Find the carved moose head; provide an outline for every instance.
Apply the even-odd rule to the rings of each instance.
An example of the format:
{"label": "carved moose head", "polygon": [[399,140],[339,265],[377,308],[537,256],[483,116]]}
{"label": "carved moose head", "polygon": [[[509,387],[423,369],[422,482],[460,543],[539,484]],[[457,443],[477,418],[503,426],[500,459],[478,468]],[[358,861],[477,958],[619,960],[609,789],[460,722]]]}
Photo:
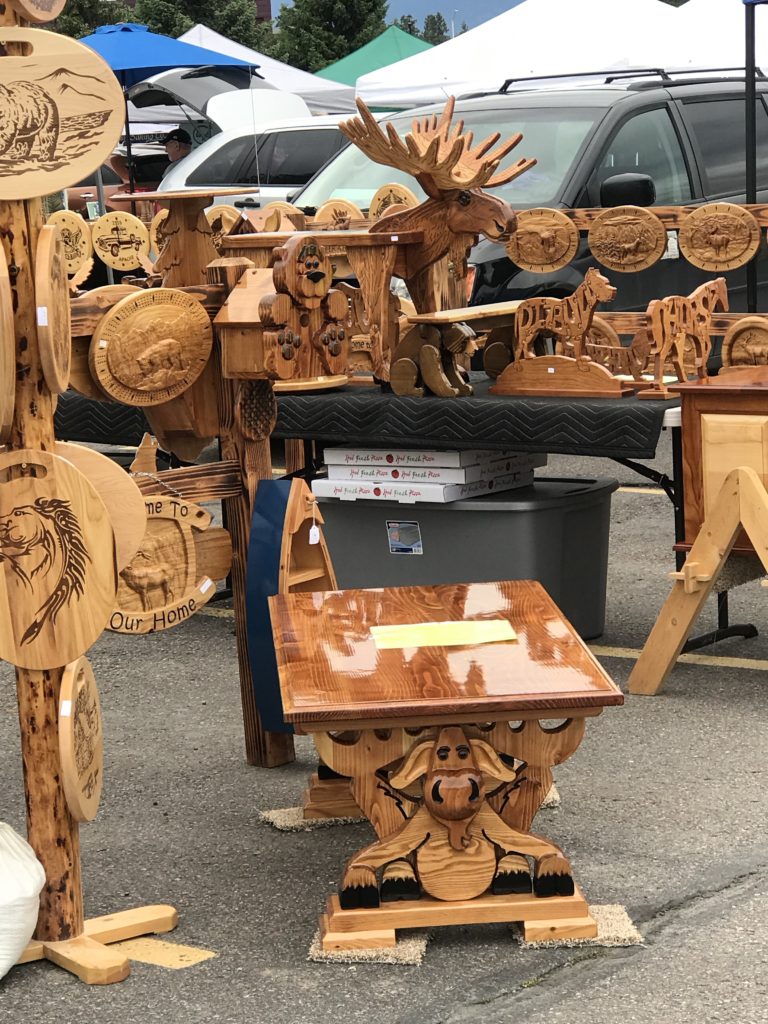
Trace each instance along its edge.
{"label": "carved moose head", "polygon": [[356,100],[360,116],[342,123],[339,128],[372,160],[408,172],[415,177],[429,198],[418,207],[385,216],[370,228],[372,233],[412,230],[424,231],[424,243],[405,247],[405,252],[399,255],[394,272],[408,281],[451,251],[471,247],[480,234],[497,241],[507,239],[516,230],[516,216],[508,203],[481,190],[481,186],[498,186],[512,181],[536,163],[533,159],[521,159],[504,171],[496,173],[500,162],[523,138],[519,132],[495,148],[501,134],[496,132],[472,149],[473,132],[464,133],[463,120],[451,127],[455,98],[450,97],[441,115],[414,121],[411,131],[401,140],[391,122],[381,127],[363,102]]}
{"label": "carved moose head", "polygon": [[424,775],[423,789],[424,805],[432,816],[447,827],[451,846],[459,851],[469,843],[469,826],[485,800],[484,774],[502,782],[515,782],[524,766],[517,769],[506,766],[491,746],[482,740],[468,739],[463,729],[457,726],[443,728],[435,740],[418,744],[410,753],[402,766],[389,780],[393,788],[403,790]]}

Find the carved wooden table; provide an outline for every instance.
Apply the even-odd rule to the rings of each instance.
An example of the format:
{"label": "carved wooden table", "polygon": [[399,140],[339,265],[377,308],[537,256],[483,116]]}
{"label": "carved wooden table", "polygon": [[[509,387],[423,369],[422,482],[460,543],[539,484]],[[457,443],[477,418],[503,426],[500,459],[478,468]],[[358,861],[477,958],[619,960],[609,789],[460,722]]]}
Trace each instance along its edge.
{"label": "carved wooden table", "polygon": [[[529,828],[552,782],[551,769],[575,752],[583,736],[586,718],[600,714],[604,706],[622,704],[624,698],[538,582],[511,582],[290,594],[269,598],[285,718],[313,736],[320,758],[336,772],[350,778],[351,792],[379,837],[347,862],[338,896],[332,896],[321,920],[322,944],[328,950],[393,946],[396,929],[488,922],[522,922],[526,938],[595,937],[597,928],[561,849]],[[517,639],[502,639],[511,626]]]}

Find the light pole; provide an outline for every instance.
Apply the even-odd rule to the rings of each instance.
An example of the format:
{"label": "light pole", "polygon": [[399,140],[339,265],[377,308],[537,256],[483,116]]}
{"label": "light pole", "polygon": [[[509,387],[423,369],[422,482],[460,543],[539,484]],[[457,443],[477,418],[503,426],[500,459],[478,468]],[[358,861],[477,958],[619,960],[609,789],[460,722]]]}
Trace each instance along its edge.
{"label": "light pole", "polygon": [[452,14],[451,19],[451,38],[455,38],[455,14],[459,13],[459,9],[455,9]]}

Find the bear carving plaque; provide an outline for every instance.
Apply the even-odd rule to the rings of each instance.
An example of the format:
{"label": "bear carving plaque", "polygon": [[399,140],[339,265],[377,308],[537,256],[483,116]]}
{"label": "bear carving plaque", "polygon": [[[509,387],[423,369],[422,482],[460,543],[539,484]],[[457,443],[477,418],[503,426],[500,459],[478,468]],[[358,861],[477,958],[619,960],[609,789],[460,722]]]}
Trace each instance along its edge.
{"label": "bear carving plaque", "polygon": [[0,26],[0,47],[9,48],[23,44],[27,51],[24,56],[8,55],[0,58],[0,200],[22,200],[59,191],[86,177],[106,159],[119,141],[124,121],[124,100],[118,82],[105,62],[91,49],[74,40],[43,30]]}

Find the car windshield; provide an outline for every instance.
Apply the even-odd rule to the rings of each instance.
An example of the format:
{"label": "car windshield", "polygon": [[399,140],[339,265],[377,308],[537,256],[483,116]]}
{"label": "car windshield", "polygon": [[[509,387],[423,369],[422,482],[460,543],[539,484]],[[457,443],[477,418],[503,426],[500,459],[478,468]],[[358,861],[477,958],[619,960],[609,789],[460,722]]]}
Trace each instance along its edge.
{"label": "car windshield", "polygon": [[[498,130],[503,140],[517,132],[523,133],[523,140],[502,163],[502,169],[523,157],[536,157],[537,165],[516,180],[493,191],[517,207],[551,204],[559,194],[563,182],[588,132],[602,111],[597,108],[510,107],[502,110],[467,110],[456,114],[454,120],[463,117],[466,130],[473,131],[475,144]],[[293,200],[303,207],[318,207],[328,199],[346,198],[366,210],[379,186],[392,182],[407,184],[421,199],[425,195],[411,175],[371,161],[355,145],[349,145],[310,182]],[[412,126],[412,114],[388,118],[402,137]]]}

